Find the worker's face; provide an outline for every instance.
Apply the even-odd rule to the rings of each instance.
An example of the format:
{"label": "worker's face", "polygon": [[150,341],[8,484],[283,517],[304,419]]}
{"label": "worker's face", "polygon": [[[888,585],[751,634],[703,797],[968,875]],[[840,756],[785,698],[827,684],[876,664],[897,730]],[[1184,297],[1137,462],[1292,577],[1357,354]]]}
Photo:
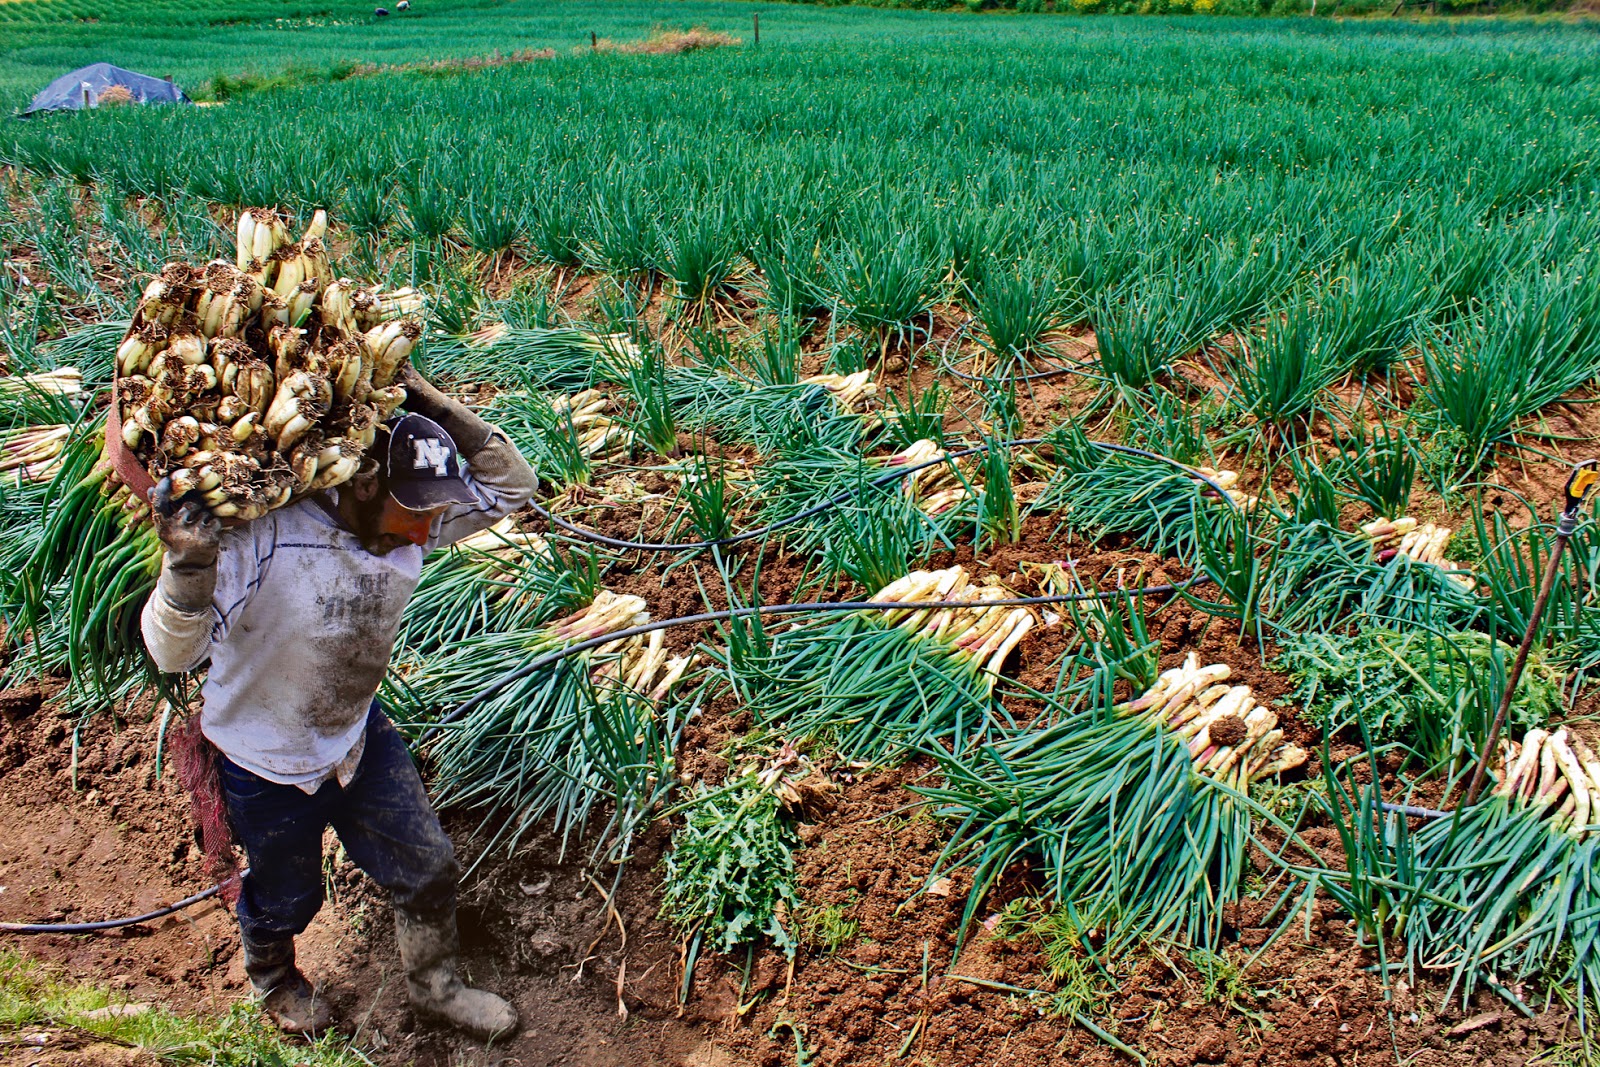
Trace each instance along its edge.
{"label": "worker's face", "polygon": [[429,537],[433,520],[443,514],[444,508],[418,511],[406,508],[395,502],[374,471],[360,474],[351,482],[353,506],[348,514],[352,527],[366,550],[378,556],[384,556],[406,544],[425,545]]}
{"label": "worker's face", "polygon": [[372,536],[363,538],[364,548],[376,555],[382,556],[407,543],[423,546],[428,541],[433,520],[443,514],[444,508],[416,511],[401,506],[385,491],[378,499],[379,510],[374,523]]}

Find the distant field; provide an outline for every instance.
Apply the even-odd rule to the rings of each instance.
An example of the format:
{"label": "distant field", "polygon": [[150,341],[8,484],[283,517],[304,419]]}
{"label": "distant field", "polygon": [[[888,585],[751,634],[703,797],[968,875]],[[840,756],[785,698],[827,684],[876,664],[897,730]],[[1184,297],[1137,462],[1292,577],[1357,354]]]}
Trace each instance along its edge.
{"label": "distant field", "polygon": [[[654,23],[705,24],[715,29],[749,30],[751,15],[769,5],[687,2],[651,2],[625,5],[587,0],[559,4],[506,0],[416,0],[409,12],[378,20],[372,13],[379,0],[248,0],[220,5],[186,0],[100,0],[0,0],[0,107],[15,108],[55,76],[91,62],[106,61],[159,76],[171,74],[188,89],[195,90],[217,74],[272,74],[292,66],[314,71],[355,62],[382,64],[543,47],[569,48],[588,41],[589,33],[642,37]],[[828,13],[790,5],[772,5],[791,31],[829,21]]]}

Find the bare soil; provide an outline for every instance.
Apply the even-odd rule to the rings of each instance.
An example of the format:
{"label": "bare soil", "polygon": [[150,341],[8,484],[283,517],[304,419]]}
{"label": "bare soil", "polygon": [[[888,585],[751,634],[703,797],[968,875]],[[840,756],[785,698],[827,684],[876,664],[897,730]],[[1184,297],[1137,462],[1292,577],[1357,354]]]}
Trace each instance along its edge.
{"label": "bare soil", "polygon": [[[807,943],[792,962],[767,948],[741,959],[701,961],[687,1004],[679,1005],[680,944],[656,917],[658,865],[669,832],[660,826],[640,844],[612,894],[612,869],[585,874],[583,844],[541,840],[483,858],[462,886],[464,968],[472,980],[514,999],[523,1025],[513,1039],[489,1050],[419,1024],[408,1011],[382,895],[327,841],[329,902],[301,943],[302,966],[326,991],[345,1026],[378,1065],[637,1065],[919,1064],[937,1067],[1129,1062],[1087,1030],[995,985],[1050,989],[1039,943],[978,932],[955,952],[966,887],[961,870],[929,891],[944,833],[910,789],[928,769],[915,765],[865,776],[840,775],[831,806],[808,813],[799,860],[801,893],[809,907],[837,906],[860,930],[834,953]],[[1322,903],[1309,924],[1277,940],[1231,994],[1218,994],[1187,955],[1158,945],[1121,983],[1096,1023],[1158,1064],[1519,1066],[1569,1037],[1570,1021],[1560,1010],[1527,1020],[1490,995],[1447,1002],[1429,978],[1384,989],[1348,922]],[[158,713],[144,704],[81,731],[74,773],[73,724],[43,692],[0,692],[0,921],[80,921],[148,911],[205,885],[185,802],[170,769],[155,770]],[[110,934],[11,939],[62,974],[184,1011],[214,1013],[246,995],[234,924],[223,906],[209,902],[155,923]],[[1022,543],[975,556],[969,545],[934,558],[933,566],[959,563],[1025,590],[1018,563],[1076,558],[1081,575],[1107,583],[1181,581],[1184,571],[1129,544],[1087,545],[1052,536],[1053,521],[1029,519]],[[1194,649],[1206,662],[1223,662],[1279,709],[1288,738],[1315,752],[1321,739],[1284,700],[1289,681],[1261,665],[1274,651],[1241,644],[1228,623],[1176,602],[1156,615],[1166,668]],[[703,559],[663,572],[659,558],[629,555],[610,570],[607,587],[644,596],[657,619],[726,606],[719,578]],[[1531,456],[1500,463],[1487,500],[1517,526],[1529,520],[1519,494],[1547,518],[1568,473],[1560,462]],[[970,431],[982,410],[971,382],[892,349],[877,374],[882,388],[906,395],[943,380],[957,399],[951,430]],[[724,701],[690,726],[679,770],[714,781],[724,771],[720,751],[751,726],[745,710]],[[1027,382],[1017,400],[1025,431],[1036,434],[1086,404],[1094,383],[1068,373]],[[1538,446],[1569,462],[1588,455],[1600,431],[1595,404],[1554,405],[1540,420]],[[651,503],[566,514],[616,537],[665,534],[667,510]],[[1066,638],[1047,626],[1021,644],[1009,673],[1025,685],[1048,686]],[[954,357],[976,355],[962,309],[941,305],[931,317],[931,340]],[[795,594],[806,561],[780,556],[763,561],[762,598],[771,603]],[[67,1039],[40,1064],[142,1063],[135,1054]],[[1232,952],[1239,959],[1267,938],[1266,900],[1240,907]],[[751,330],[758,324],[754,300],[734,294],[714,308],[720,329]],[[1233,459],[1246,487],[1282,483],[1265,448]],[[981,921],[1037,886],[1027,868],[1013,870],[979,915]],[[478,859],[485,835],[471,814],[446,819],[466,862]],[[1468,515],[1419,489],[1412,512],[1459,528]],[[563,286],[566,310],[581,314],[599,289],[592,277]],[[1057,343],[1065,361],[1093,354],[1093,335],[1078,329]],[[500,291],[528,271],[498,261],[485,284]],[[1306,839],[1337,857],[1332,830],[1312,825]],[[691,647],[707,629],[668,631],[675,652]],[[1213,385],[1197,362],[1180,384],[1203,393]],[[670,298],[656,291],[647,318],[662,328]],[[646,490],[671,494],[667,478],[633,475]]]}
{"label": "bare soil", "polygon": [[[1037,940],[992,937],[981,922],[1038,884],[1028,869],[1014,870],[980,913],[975,935],[956,957],[957,932],[968,886],[962,870],[928,890],[944,833],[910,789],[928,769],[914,765],[856,778],[840,774],[838,791],[801,826],[800,881],[807,907],[835,906],[860,928],[835,954],[807,943],[793,964],[773,950],[700,964],[689,1003],[679,1008],[680,954],[676,938],[655,918],[657,866],[667,835],[661,828],[641,843],[611,900],[582,870],[580,841],[561,862],[558,841],[534,840],[511,857],[490,854],[463,884],[461,913],[465,970],[473,981],[512,997],[522,1014],[521,1033],[491,1050],[419,1024],[406,1009],[386,903],[328,839],[329,902],[301,942],[301,963],[327,993],[346,1028],[378,1065],[715,1065],[844,1064],[1015,1065],[1128,1062],[1087,1031],[992,983],[1050,990]],[[1123,982],[1096,1022],[1158,1064],[1392,1064],[1520,1066],[1561,1038],[1568,1021],[1560,1011],[1525,1020],[1491,996],[1445,1003],[1437,986],[1396,984],[1390,1003],[1347,922],[1321,903],[1306,940],[1298,928],[1269,949],[1232,998],[1208,991],[1203,973],[1180,950],[1158,946]],[[84,732],[75,790],[71,782],[71,725],[46,705],[33,713],[0,719],[0,819],[11,828],[0,843],[0,917],[7,921],[79,921],[143,912],[194,891],[203,880],[184,799],[169,769],[154,775],[156,716],[144,710]],[[168,918],[112,934],[19,938],[25,952],[75,979],[111,986],[128,1000],[211,1014],[247,995],[231,915],[213,901]],[[1269,696],[1274,676],[1215,626],[1199,642],[1209,658],[1232,662]],[[1266,939],[1265,900],[1247,900],[1236,920],[1236,961]],[[138,1063],[108,1046],[71,1048],[71,1040],[30,1064]],[[469,862],[476,857],[474,821],[456,816],[446,821]],[[703,751],[732,723],[708,723],[688,744]],[[1334,835],[1312,828],[1307,837],[1336,853]],[[594,873],[608,890],[613,871]]]}

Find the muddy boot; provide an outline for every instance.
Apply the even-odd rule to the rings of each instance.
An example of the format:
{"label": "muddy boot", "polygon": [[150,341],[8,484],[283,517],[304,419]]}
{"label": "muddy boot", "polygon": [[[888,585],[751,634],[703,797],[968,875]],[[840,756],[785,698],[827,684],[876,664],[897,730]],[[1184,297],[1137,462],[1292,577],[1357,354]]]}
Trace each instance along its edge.
{"label": "muddy boot", "polygon": [[325,1000],[319,997],[295,965],[293,938],[258,943],[241,936],[245,962],[245,968],[265,1014],[282,1030],[289,1033],[313,1035],[332,1027],[332,1014]]}
{"label": "muddy boot", "polygon": [[511,1031],[518,1023],[517,1012],[507,1001],[491,993],[466,987],[457,974],[459,942],[454,910],[452,906],[429,920],[396,909],[397,940],[402,960],[407,972],[409,1002],[419,1015],[444,1022],[486,1042]]}

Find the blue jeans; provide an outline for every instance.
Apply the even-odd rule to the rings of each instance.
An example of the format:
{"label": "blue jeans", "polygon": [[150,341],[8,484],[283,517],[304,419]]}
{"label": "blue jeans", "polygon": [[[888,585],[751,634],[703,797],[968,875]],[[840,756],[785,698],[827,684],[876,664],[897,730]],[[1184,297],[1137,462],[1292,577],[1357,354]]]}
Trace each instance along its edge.
{"label": "blue jeans", "polygon": [[287,940],[304,931],[323,903],[322,841],[325,828],[332,825],[350,858],[390,894],[394,907],[425,920],[453,908],[460,869],[450,840],[443,830],[403,740],[375,701],[369,714],[365,749],[354,777],[347,788],[330,778],[313,796],[294,786],[270,782],[221,757],[221,778],[230,824],[249,861],[250,872],[243,882],[236,912],[244,937],[257,944]]}

